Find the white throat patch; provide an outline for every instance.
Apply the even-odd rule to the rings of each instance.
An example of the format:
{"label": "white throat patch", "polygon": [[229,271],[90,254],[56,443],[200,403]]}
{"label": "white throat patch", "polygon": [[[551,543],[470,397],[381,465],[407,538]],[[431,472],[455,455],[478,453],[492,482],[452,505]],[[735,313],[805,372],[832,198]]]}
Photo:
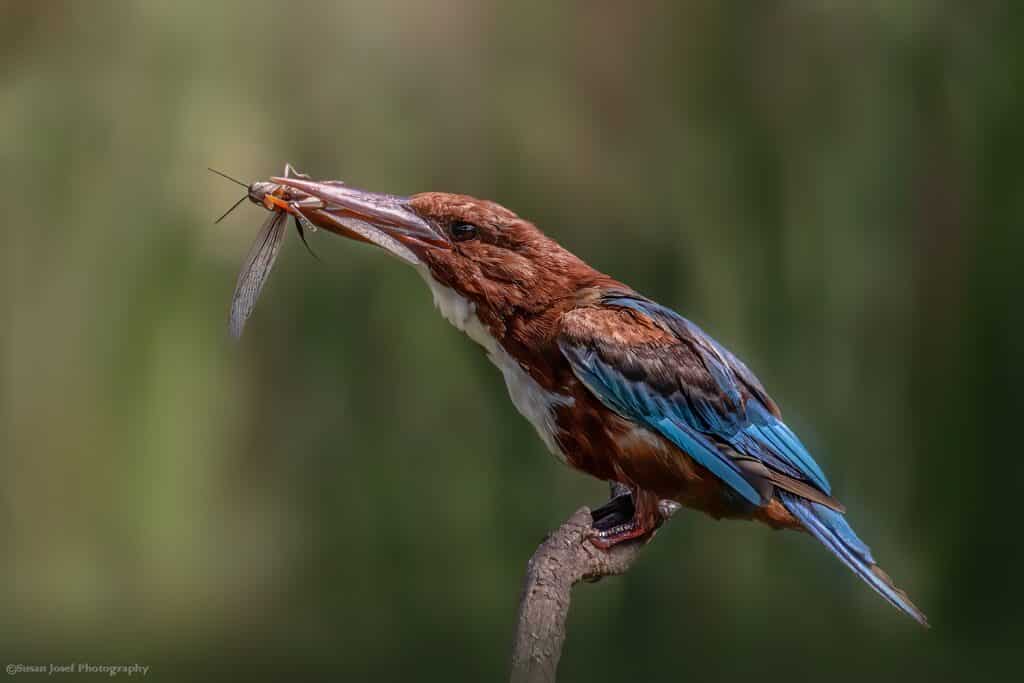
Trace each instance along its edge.
{"label": "white throat patch", "polygon": [[475,304],[451,289],[436,282],[424,265],[416,268],[431,290],[435,304],[445,319],[485,349],[490,360],[502,372],[512,401],[519,412],[530,421],[550,452],[564,462],[565,456],[558,445],[556,437],[557,428],[552,410],[558,406],[570,406],[575,402],[572,397],[549,391],[540,386],[498,342],[476,315]]}

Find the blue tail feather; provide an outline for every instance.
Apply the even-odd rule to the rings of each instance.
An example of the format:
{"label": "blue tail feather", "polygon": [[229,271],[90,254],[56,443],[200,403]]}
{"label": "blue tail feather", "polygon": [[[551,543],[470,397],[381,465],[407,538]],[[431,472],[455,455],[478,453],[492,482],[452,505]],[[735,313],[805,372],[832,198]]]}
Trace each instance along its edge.
{"label": "blue tail feather", "polygon": [[876,564],[869,548],[856,534],[841,514],[822,505],[784,491],[777,492],[783,504],[803,525],[811,533],[863,580],[890,603],[923,625],[928,626],[927,618]]}

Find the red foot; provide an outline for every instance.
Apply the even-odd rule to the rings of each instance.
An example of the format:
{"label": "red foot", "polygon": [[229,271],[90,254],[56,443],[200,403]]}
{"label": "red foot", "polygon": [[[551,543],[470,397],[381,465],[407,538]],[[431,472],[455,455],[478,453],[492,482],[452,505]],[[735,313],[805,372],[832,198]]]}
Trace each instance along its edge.
{"label": "red foot", "polygon": [[656,531],[656,527],[649,528],[631,521],[605,530],[593,529],[589,539],[592,545],[600,549],[607,551],[617,544],[636,539],[651,536]]}

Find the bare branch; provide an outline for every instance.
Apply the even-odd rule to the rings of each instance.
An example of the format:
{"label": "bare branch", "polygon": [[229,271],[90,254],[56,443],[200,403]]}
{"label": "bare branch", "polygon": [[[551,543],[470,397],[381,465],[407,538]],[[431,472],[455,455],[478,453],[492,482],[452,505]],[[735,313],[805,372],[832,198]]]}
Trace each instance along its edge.
{"label": "bare branch", "polygon": [[577,511],[542,543],[529,561],[520,602],[519,615],[511,663],[511,679],[513,683],[554,683],[566,633],[565,625],[569,609],[572,587],[580,581],[596,581],[603,577],[622,574],[630,568],[644,546],[646,541],[627,542],[615,546],[609,551],[599,550],[588,541],[592,520],[589,508],[583,507]]}

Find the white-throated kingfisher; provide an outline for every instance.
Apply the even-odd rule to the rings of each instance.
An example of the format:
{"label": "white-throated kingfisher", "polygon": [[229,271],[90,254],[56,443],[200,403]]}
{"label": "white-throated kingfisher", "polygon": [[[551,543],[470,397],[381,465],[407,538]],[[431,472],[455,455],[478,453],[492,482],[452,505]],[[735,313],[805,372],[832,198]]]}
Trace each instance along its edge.
{"label": "white-throated kingfisher", "polygon": [[569,466],[629,490],[593,512],[594,544],[604,549],[630,539],[649,537],[662,523],[669,500],[720,518],[754,519],[776,529],[807,530],[892,605],[926,626],[926,617],[877,565],[868,547],[851,529],[823,471],[789,426],[759,380],[738,358],[684,317],[588,265],[526,220],[498,204],[462,195],[430,192],[405,197],[357,190],[337,181],[316,182],[306,177],[273,177],[270,182],[250,185],[249,199],[295,216],[297,222],[376,244],[419,271],[444,317],[480,345],[503,375],[513,404],[532,424],[549,451]]}

